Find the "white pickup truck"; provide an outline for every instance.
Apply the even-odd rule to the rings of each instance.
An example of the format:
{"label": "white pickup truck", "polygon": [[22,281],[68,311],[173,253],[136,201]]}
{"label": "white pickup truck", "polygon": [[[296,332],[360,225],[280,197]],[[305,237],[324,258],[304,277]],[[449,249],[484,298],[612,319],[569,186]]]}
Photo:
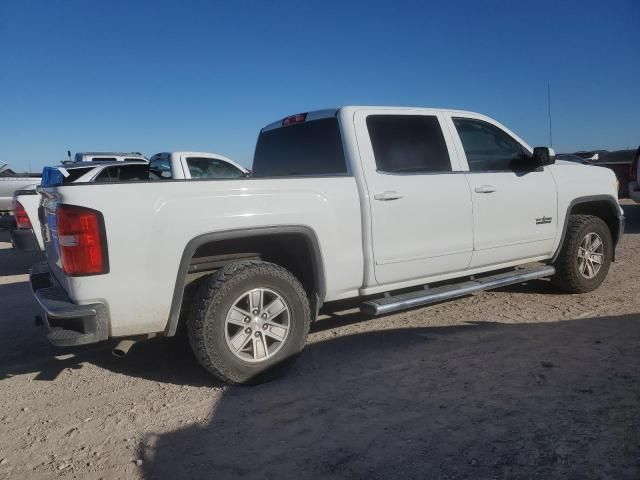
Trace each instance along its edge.
{"label": "white pickup truck", "polygon": [[323,304],[329,309],[335,300],[356,299],[365,314],[382,314],[546,276],[567,292],[588,292],[598,287],[605,278],[625,221],[617,200],[615,175],[607,169],[554,160],[553,150],[543,147],[533,149],[507,128],[488,117],[464,111],[415,108],[345,107],[294,115],[262,128],[256,145],[252,178],[111,184],[73,184],[41,189],[45,212],[44,232],[47,262],[32,267],[31,287],[45,314],[51,343],[62,346],[96,342],[119,336],[127,340],[116,350],[123,354],[132,340],[158,334],[172,337],[184,322],[195,354],[206,370],[231,383],[259,382],[286,365],[302,351],[310,324]]}
{"label": "white pickup truck", "polygon": [[226,157],[215,153],[199,152],[164,152],[153,155],[150,159],[150,172],[155,175],[154,179],[165,180],[183,180],[202,179],[225,178],[237,178],[249,176],[249,171],[245,168]]}

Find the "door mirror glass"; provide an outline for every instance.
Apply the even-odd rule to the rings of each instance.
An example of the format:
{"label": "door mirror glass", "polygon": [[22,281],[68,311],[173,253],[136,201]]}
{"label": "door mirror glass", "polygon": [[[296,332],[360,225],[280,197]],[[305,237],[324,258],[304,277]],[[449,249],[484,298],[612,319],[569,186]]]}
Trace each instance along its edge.
{"label": "door mirror glass", "polygon": [[532,162],[535,168],[541,167],[555,163],[555,153],[553,149],[548,147],[535,147],[533,153],[532,158]]}

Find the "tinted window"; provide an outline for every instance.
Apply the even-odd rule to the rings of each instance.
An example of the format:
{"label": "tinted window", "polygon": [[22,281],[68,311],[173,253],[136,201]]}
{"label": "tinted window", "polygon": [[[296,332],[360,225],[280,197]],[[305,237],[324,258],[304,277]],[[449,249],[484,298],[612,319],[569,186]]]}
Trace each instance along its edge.
{"label": "tinted window", "polygon": [[92,166],[89,166],[91,167],[81,168],[75,168],[67,170],[69,174],[66,178],[65,176],[63,183],[69,183],[73,182],[94,168],[96,167]]}
{"label": "tinted window", "polygon": [[96,182],[113,182],[132,181],[147,180],[149,177],[149,168],[147,164],[140,164],[138,165],[114,166],[105,168],[94,180]]}
{"label": "tinted window", "polygon": [[467,159],[470,171],[488,171],[511,170],[517,168],[518,163],[526,160],[530,156],[519,142],[518,142],[505,132],[497,127],[481,120],[454,118],[453,120],[461,140]]}
{"label": "tinted window", "polygon": [[321,175],[346,174],[347,170],[337,118],[327,118],[294,124],[262,132],[259,136],[254,157],[252,177],[260,177],[296,175]]}
{"label": "tinted window", "polygon": [[217,159],[202,157],[189,157],[186,160],[189,171],[193,179],[220,178],[236,178],[244,176],[244,172],[225,161]]}
{"label": "tinted window", "polygon": [[98,163],[110,162],[114,162],[117,161],[117,158],[113,157],[94,157],[89,159],[92,161]]}
{"label": "tinted window", "polygon": [[372,115],[367,118],[367,125],[378,171],[393,173],[422,173],[451,171],[451,163],[446,145],[438,119],[434,116],[412,115]]}
{"label": "tinted window", "polygon": [[168,157],[152,157],[150,161],[149,168],[151,173],[152,173],[157,177],[151,177],[154,179],[172,179],[171,165]]}

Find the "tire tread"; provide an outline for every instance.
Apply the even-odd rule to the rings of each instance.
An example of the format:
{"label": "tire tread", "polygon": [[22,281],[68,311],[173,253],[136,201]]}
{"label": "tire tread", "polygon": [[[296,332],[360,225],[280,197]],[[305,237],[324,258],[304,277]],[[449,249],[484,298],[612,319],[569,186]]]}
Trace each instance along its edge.
{"label": "tire tread", "polygon": [[304,311],[304,329],[305,339],[310,327],[310,310],[307,295],[299,281],[291,272],[276,264],[259,260],[247,260],[227,264],[203,282],[195,296],[190,311],[188,326],[189,341],[192,349],[199,363],[209,372],[223,382],[237,384],[245,382],[237,377],[234,371],[227,367],[224,357],[214,349],[207,348],[207,336],[205,331],[209,312],[215,312],[226,296],[237,282],[251,276],[266,274],[280,277],[291,285],[302,302]]}
{"label": "tire tread", "polygon": [[[554,264],[557,273],[552,277],[552,283],[557,287],[565,291],[572,293],[586,293],[598,287],[599,283],[594,286],[587,280],[582,277],[575,265],[575,260],[574,253],[582,239],[581,231],[589,224],[595,224],[604,227],[605,232],[609,232],[608,228],[602,219],[593,215],[579,214],[572,214],[569,218],[567,228],[562,246],[559,254]],[[610,235],[602,241],[607,242],[604,263],[601,268],[603,279],[608,271],[611,259],[611,239]]]}

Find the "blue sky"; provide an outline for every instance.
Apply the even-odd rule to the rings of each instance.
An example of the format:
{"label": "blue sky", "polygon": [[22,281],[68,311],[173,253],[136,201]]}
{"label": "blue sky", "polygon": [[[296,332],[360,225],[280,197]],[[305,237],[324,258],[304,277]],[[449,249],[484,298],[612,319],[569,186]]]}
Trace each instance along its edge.
{"label": "blue sky", "polygon": [[19,169],[38,169],[66,158],[66,150],[137,150],[147,154],[170,150],[196,150],[221,152],[249,166],[260,127],[288,114],[343,104],[372,104],[450,107],[479,111],[500,120],[534,145],[548,145],[546,86],[551,83],[554,146],[558,152],[580,149],[637,147],[640,141],[640,2],[635,0],[581,1],[471,1],[439,2],[390,0],[384,2],[314,1],[53,1],[0,1],[0,159]]}

